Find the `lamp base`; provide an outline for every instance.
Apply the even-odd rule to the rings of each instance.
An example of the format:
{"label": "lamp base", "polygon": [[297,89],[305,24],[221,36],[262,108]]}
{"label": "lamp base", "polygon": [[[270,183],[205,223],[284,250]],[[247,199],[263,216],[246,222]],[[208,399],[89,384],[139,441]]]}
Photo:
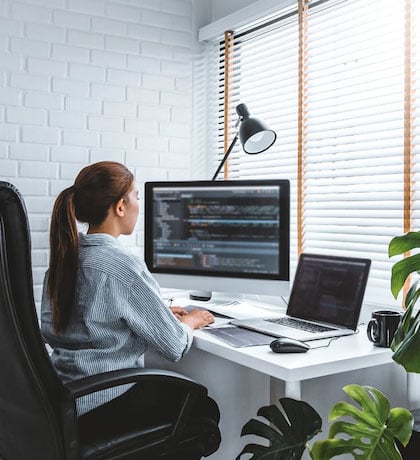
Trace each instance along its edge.
{"label": "lamp base", "polygon": [[200,301],[208,301],[211,299],[212,293],[211,291],[191,291],[189,295],[189,297],[191,300]]}

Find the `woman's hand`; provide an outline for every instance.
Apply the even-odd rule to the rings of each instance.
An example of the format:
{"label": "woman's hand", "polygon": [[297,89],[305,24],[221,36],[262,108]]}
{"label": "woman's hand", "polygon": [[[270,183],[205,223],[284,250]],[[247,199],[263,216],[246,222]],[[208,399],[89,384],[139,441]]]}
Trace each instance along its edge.
{"label": "woman's hand", "polygon": [[176,306],[173,306],[169,308],[175,316],[179,319],[184,316],[188,314],[188,313],[184,308]]}
{"label": "woman's hand", "polygon": [[201,328],[206,326],[214,322],[214,316],[210,312],[206,310],[202,310],[195,309],[190,312],[177,317],[182,322],[190,326],[192,330]]}

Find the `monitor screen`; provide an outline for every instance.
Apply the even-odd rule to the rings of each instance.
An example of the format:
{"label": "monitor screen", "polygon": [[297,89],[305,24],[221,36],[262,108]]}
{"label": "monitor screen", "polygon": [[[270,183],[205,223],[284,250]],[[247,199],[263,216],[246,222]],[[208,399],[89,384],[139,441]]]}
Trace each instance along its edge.
{"label": "monitor screen", "polygon": [[188,289],[205,289],[230,292],[240,289],[245,293],[257,293],[271,295],[282,295],[280,282],[289,282],[289,217],[290,199],[289,182],[285,180],[248,180],[237,181],[148,182],[145,186],[145,261],[150,271],[157,275],[158,281],[165,287],[178,287]]}

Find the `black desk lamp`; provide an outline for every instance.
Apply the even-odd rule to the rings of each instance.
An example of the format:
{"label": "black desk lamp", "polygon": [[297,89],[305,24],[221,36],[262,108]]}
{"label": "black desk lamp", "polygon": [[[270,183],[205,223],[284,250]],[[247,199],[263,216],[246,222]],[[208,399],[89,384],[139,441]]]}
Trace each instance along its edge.
{"label": "black desk lamp", "polygon": [[249,154],[257,154],[266,150],[272,146],[276,139],[276,133],[272,130],[261,120],[251,116],[246,105],[242,103],[236,106],[236,111],[239,117],[235,125],[236,134],[211,180],[215,180],[231,152],[239,137],[243,150]]}
{"label": "black desk lamp", "polygon": [[[212,179],[214,181],[227,159],[239,137],[243,150],[249,154],[257,154],[266,150],[272,146],[276,139],[276,133],[272,130],[262,121],[255,117],[251,117],[246,105],[242,103],[236,106],[236,111],[239,117],[235,125],[236,134],[217,169]],[[211,291],[194,291],[190,293],[191,300],[209,301],[212,295]]]}

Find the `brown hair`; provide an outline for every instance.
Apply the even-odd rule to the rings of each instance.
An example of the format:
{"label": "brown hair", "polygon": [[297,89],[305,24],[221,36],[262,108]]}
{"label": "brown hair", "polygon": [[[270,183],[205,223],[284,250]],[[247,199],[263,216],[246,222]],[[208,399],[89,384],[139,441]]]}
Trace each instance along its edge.
{"label": "brown hair", "polygon": [[76,178],[74,185],[62,191],[56,199],[53,209],[50,230],[50,252],[49,271],[47,285],[47,294],[51,304],[54,330],[58,333],[63,332],[66,328],[71,317],[76,281],[78,261],[78,232],[76,220],[93,226],[100,225],[107,217],[110,207],[126,195],[130,189],[134,180],[133,174],[122,164],[109,161],[102,161],[88,166],[82,169]]}

